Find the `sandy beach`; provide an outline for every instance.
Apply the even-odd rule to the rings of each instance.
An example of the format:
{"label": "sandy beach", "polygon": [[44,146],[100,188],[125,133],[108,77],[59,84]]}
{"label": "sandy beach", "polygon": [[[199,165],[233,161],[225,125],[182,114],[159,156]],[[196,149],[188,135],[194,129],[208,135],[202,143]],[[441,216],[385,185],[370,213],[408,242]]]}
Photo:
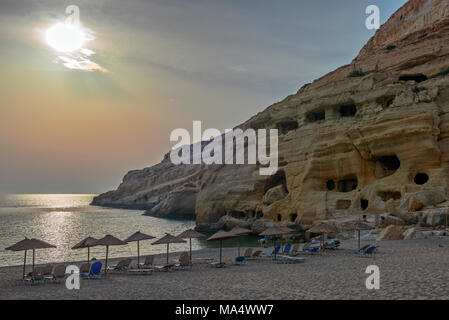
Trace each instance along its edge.
{"label": "sandy beach", "polygon": [[[355,241],[343,241],[341,247],[334,251],[330,250],[321,255],[302,255],[306,262],[295,264],[276,264],[267,258],[247,262],[245,265],[231,265],[231,258],[236,256],[237,248],[224,248],[223,255],[228,267],[217,269],[203,263],[197,263],[188,271],[154,272],[150,275],[110,274],[97,280],[82,280],[80,290],[67,290],[64,283],[47,283],[30,286],[21,281],[22,266],[0,268],[0,299],[190,299],[194,300],[207,299],[369,299],[449,299],[449,239],[445,237],[421,240],[379,241],[379,252],[372,258],[353,255]],[[375,264],[380,267],[380,290],[366,290],[365,281],[368,276],[365,272],[367,266]],[[193,252],[195,258],[218,258],[218,249],[210,248]],[[156,258],[156,265],[163,264],[165,256],[161,255]],[[178,258],[180,253],[172,253],[170,259]],[[112,258],[111,265],[118,260]]]}

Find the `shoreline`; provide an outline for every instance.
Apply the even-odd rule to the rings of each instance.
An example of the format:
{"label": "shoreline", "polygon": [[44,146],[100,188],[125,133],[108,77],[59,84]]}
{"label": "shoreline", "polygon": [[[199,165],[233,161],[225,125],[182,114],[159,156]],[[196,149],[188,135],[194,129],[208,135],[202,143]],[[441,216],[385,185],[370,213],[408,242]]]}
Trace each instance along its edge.
{"label": "shoreline", "polygon": [[[206,299],[275,299],[418,299],[449,299],[449,284],[447,280],[447,270],[449,259],[449,237],[418,240],[389,240],[377,242],[379,253],[372,257],[363,257],[353,254],[356,244],[355,240],[342,240],[339,250],[327,250],[321,255],[299,255],[305,258],[305,262],[294,264],[277,264],[266,258],[247,262],[244,266],[230,264],[231,259],[237,256],[237,247],[223,248],[223,259],[228,265],[224,268],[213,268],[204,263],[195,263],[190,271],[154,272],[150,275],[134,275],[123,273],[111,273],[98,280],[81,280],[81,290],[66,290],[64,283],[48,283],[30,286],[23,283],[21,278],[23,266],[7,267],[0,267],[0,299],[175,299],[201,300]],[[365,286],[367,265],[379,265],[381,284],[379,290],[368,290]],[[217,261],[219,253],[219,248],[206,248],[193,251],[193,258],[212,258]],[[165,254],[156,254],[155,265],[165,264]],[[180,251],[170,253],[170,260],[179,257]],[[122,258],[112,258],[107,261],[112,265]],[[271,246],[262,251],[267,252],[273,250]],[[362,246],[371,242],[362,240]],[[242,254],[247,247],[241,247]],[[132,261],[135,265],[136,259],[135,255]]]}

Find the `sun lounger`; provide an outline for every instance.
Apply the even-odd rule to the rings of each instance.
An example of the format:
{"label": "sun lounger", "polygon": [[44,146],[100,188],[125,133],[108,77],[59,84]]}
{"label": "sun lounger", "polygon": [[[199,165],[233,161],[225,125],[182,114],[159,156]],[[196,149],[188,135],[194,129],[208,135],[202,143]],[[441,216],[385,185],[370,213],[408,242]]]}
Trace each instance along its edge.
{"label": "sun lounger", "polygon": [[261,257],[262,251],[263,250],[257,250],[250,256],[244,258],[247,260],[255,260]]}
{"label": "sun lounger", "polygon": [[291,244],[289,243],[287,243],[284,248],[283,253],[283,254],[288,255],[291,249]]}
{"label": "sun lounger", "polygon": [[368,244],[366,245],[362,247],[361,247],[359,251],[363,251],[367,249],[372,245],[370,244]]}
{"label": "sun lounger", "polygon": [[162,271],[166,272],[167,271],[171,271],[175,266],[175,264],[165,264],[167,265],[155,266],[154,269],[156,271]]}
{"label": "sun lounger", "polygon": [[30,272],[23,280],[24,280],[24,282],[32,284],[38,284],[43,282],[44,281],[43,274],[44,268],[42,267],[35,267],[34,272]]}
{"label": "sun lounger", "polygon": [[337,249],[340,245],[340,240],[334,239],[332,240],[330,240],[325,243],[324,244],[324,249],[333,249],[333,250]]}
{"label": "sun lounger", "polygon": [[53,280],[53,272],[54,266],[52,265],[48,265],[42,268],[42,276],[44,281],[47,280]]}
{"label": "sun lounger", "polygon": [[219,263],[221,262],[213,262],[209,263],[210,266],[218,268],[222,268],[225,267],[225,263],[223,262]]}
{"label": "sun lounger", "polygon": [[278,256],[280,257],[272,258],[272,261],[276,263],[289,264],[304,262],[305,260],[304,258],[300,258],[284,256]]}
{"label": "sun lounger", "polygon": [[245,251],[243,256],[246,258],[247,258],[251,257],[253,250],[252,248],[247,248]]}
{"label": "sun lounger", "polygon": [[233,264],[237,265],[241,265],[245,264],[244,259],[245,261],[245,257],[243,256],[237,256],[239,257],[235,257],[233,260]]}
{"label": "sun lounger", "polygon": [[141,263],[140,266],[146,269],[151,269],[153,268],[154,260],[154,255],[150,255],[146,256],[144,263]]}
{"label": "sun lounger", "polygon": [[101,276],[102,263],[99,261],[97,261],[92,264],[88,273],[84,273],[80,275],[84,277],[85,277],[89,279],[94,278],[100,278]]}
{"label": "sun lounger", "polygon": [[185,270],[191,268],[190,259],[190,258],[189,254],[185,253],[182,253],[179,259],[179,263],[175,264],[175,268],[178,270]]}
{"label": "sun lounger", "polygon": [[279,253],[280,247],[281,246],[277,246],[272,252],[268,253],[269,252],[265,252],[262,254],[266,256],[270,256],[277,255]]}
{"label": "sun lounger", "polygon": [[311,254],[319,252],[320,247],[319,249],[319,247],[314,247],[312,248],[307,249],[303,249],[303,253]]}
{"label": "sun lounger", "polygon": [[352,253],[363,256],[370,255],[371,255],[375,253],[376,248],[375,246],[371,246],[367,248],[367,249],[354,252]]}
{"label": "sun lounger", "polygon": [[86,274],[86,276],[89,272],[91,267],[90,263],[84,263],[82,264],[81,264],[79,268],[80,274]]}
{"label": "sun lounger", "polygon": [[294,256],[298,254],[299,252],[299,245],[297,244],[295,244],[292,248],[289,254],[292,256]]}
{"label": "sun lounger", "polygon": [[65,279],[66,273],[66,266],[64,265],[57,265],[54,269],[54,270],[51,276],[53,278],[50,280],[57,282],[62,280]]}
{"label": "sun lounger", "polygon": [[132,259],[126,259],[119,261],[119,263],[118,264],[114,266],[108,267],[108,270],[115,271],[124,271],[128,269],[132,261]]}

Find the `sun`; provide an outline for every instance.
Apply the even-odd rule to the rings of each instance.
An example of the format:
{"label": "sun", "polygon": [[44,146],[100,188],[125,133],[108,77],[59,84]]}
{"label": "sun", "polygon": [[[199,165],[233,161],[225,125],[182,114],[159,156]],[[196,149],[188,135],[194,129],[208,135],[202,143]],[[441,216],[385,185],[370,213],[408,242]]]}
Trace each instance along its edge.
{"label": "sun", "polygon": [[78,27],[72,24],[59,23],[50,27],[46,32],[45,36],[47,44],[51,46],[54,49],[61,52],[72,52],[77,50],[81,48],[86,38],[84,32]]}

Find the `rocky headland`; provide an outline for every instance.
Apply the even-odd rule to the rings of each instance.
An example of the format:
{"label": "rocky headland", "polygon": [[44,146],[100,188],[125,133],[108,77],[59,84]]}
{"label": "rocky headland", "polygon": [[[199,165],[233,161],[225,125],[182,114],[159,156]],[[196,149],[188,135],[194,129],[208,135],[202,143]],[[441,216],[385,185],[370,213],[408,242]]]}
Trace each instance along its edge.
{"label": "rocky headland", "polygon": [[296,93],[270,106],[242,124],[237,128],[270,129],[277,128],[279,132],[279,170],[273,176],[261,176],[256,165],[173,165],[167,153],[161,163],[145,169],[129,171],[117,189],[100,195],[94,199],[93,205],[146,209],[146,214],[164,217],[195,218],[199,229],[229,228],[238,225],[252,228],[255,233],[270,224],[288,225],[303,229],[323,220],[343,226],[363,214],[385,226],[394,225],[388,232],[411,237],[422,232],[411,231],[405,235],[407,224],[434,227],[445,224],[449,207],[449,0],[410,0],[385,23],[368,42],[353,61],[303,87]]}

